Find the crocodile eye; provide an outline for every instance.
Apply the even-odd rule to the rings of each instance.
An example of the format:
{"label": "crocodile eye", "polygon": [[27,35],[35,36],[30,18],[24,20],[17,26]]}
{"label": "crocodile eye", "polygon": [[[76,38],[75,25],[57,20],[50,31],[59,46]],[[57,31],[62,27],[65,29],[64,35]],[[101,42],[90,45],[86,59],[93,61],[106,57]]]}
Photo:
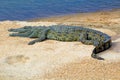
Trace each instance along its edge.
{"label": "crocodile eye", "polygon": [[28,29],[32,27],[30,26],[25,26],[24,29]]}

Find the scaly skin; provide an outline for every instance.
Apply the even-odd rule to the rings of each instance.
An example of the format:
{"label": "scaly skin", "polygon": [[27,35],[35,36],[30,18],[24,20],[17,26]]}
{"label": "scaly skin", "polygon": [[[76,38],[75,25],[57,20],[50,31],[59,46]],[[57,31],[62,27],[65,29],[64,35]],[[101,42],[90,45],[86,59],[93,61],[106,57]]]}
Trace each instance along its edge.
{"label": "scaly skin", "polygon": [[96,55],[96,54],[101,52],[111,47],[111,37],[106,34],[99,31],[94,30],[87,28],[72,26],[57,25],[55,26],[51,26],[47,27],[43,26],[35,27],[36,26],[30,27],[32,26],[26,26],[21,28],[15,29],[9,29],[8,31],[12,32],[16,32],[18,33],[13,33],[9,35],[11,36],[15,36],[13,37],[17,36],[22,37],[37,38],[37,39],[32,41],[27,44],[32,45],[34,44],[34,43],[43,41],[48,39],[52,40],[65,41],[80,41],[85,44],[88,45],[94,45],[95,47],[91,55],[91,57],[92,57],[99,60],[104,60],[104,58],[102,58]]}

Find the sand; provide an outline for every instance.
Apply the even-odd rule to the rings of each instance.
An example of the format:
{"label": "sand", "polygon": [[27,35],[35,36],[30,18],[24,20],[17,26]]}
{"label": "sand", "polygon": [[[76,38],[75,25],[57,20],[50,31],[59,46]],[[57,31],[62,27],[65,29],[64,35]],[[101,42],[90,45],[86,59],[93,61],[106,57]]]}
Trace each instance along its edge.
{"label": "sand", "polygon": [[[0,22],[0,33],[1,31],[0,40],[0,80],[120,80],[120,32],[119,34],[120,28],[120,14],[119,16],[120,11],[118,10],[113,10],[111,11],[91,13],[77,14],[73,16],[70,15],[66,16],[56,17],[52,18],[32,20],[32,22],[28,21],[4,21]],[[63,42],[52,40],[48,40],[41,42],[37,43],[34,45],[27,45],[27,43],[34,39],[15,37],[9,37],[9,33],[7,30],[11,28],[16,28],[26,26],[36,26],[43,25],[47,26],[52,25],[56,25],[56,24],[77,25],[88,27],[101,31],[111,36],[112,38],[112,45],[113,45],[110,49],[103,52],[98,55],[106,59],[104,60],[106,61],[101,61],[91,58],[90,56],[94,47],[95,46],[89,45],[85,45],[80,42]]]}

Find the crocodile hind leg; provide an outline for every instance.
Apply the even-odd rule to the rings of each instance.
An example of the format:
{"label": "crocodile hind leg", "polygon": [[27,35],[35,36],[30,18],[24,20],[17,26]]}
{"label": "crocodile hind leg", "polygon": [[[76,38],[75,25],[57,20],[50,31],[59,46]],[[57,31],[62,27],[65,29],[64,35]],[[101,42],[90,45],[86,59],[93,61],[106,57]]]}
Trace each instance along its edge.
{"label": "crocodile hind leg", "polygon": [[86,33],[85,33],[81,34],[81,35],[79,39],[82,43],[88,45],[92,45],[93,44],[93,40],[88,40],[87,37]]}

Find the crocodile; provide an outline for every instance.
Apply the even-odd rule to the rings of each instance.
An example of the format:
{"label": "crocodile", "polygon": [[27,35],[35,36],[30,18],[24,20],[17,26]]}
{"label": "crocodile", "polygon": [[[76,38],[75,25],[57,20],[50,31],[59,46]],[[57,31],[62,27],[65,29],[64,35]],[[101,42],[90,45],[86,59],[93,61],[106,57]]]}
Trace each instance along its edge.
{"label": "crocodile", "polygon": [[55,40],[67,42],[79,41],[83,43],[84,44],[88,45],[92,45],[95,46],[91,55],[91,57],[99,60],[104,60],[104,58],[98,56],[97,54],[101,52],[110,48],[112,44],[111,39],[112,38],[108,35],[102,32],[88,28],[86,28],[79,26],[74,26],[59,25],[55,25],[47,27],[45,26],[25,26],[21,28],[13,29],[12,28],[7,31],[13,32],[15,32],[8,35],[13,37],[17,36],[22,37],[34,38],[38,38],[34,40],[29,42],[28,45],[33,45],[34,43],[43,41],[48,39],[51,40]]}

